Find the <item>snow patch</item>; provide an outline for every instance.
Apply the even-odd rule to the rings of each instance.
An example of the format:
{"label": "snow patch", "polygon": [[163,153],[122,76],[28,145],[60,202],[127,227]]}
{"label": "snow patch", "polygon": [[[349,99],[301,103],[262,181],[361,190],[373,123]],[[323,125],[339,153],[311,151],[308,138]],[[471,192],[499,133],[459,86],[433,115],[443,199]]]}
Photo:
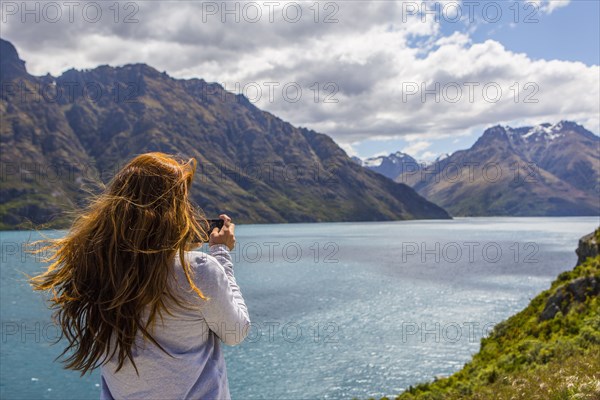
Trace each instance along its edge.
{"label": "snow patch", "polygon": [[376,158],[372,158],[364,160],[364,164],[362,164],[366,167],[376,167],[380,166],[383,162],[384,157],[378,157]]}
{"label": "snow patch", "polygon": [[435,162],[438,162],[443,160],[449,157],[450,157],[451,153],[444,153],[440,155],[435,159]]}
{"label": "snow patch", "polygon": [[564,136],[564,134],[559,132],[563,129],[562,121],[558,123],[550,126],[544,124],[535,126],[528,131],[524,134],[522,136],[523,139],[527,139],[531,138],[535,141],[542,139],[544,139],[548,141],[552,141],[560,137]]}

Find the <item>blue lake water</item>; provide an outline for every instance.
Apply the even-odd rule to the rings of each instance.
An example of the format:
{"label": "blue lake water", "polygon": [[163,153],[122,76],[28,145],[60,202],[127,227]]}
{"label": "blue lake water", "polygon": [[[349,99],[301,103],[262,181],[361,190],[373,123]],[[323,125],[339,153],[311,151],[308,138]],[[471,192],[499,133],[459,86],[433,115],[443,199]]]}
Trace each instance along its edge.
{"label": "blue lake water", "polygon": [[[364,398],[396,394],[411,385],[459,370],[478,349],[480,339],[495,324],[523,308],[561,272],[572,268],[576,261],[575,249],[579,238],[595,229],[600,222],[598,217],[572,218],[462,218],[449,221],[416,221],[271,225],[239,225],[236,230],[238,242],[234,255],[236,276],[250,311],[253,325],[246,342],[225,350],[231,392],[234,399]],[[35,274],[44,267],[36,257],[23,252],[22,244],[39,236],[25,232],[1,232],[0,298],[1,302],[0,395],[1,399],[97,399],[99,395],[99,374],[95,372],[82,378],[75,372],[65,370],[52,360],[61,352],[61,345],[50,345],[57,335],[41,295],[30,290],[22,273]],[[56,231],[45,234],[61,235]]]}

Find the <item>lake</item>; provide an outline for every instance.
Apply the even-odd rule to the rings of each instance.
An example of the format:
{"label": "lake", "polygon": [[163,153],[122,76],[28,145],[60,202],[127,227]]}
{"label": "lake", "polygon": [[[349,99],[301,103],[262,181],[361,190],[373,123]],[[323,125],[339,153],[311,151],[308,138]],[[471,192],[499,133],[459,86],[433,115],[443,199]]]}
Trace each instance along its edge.
{"label": "lake", "polygon": [[[252,399],[363,398],[397,394],[408,386],[459,370],[479,348],[480,339],[496,324],[523,308],[561,272],[573,268],[577,258],[574,251],[580,237],[594,230],[600,223],[599,217],[562,217],[558,218],[459,218],[448,221],[415,221],[262,225],[239,225],[236,230],[237,246],[233,253],[236,277],[248,305],[253,326],[245,343],[225,350],[231,392],[234,399]],[[100,390],[98,372],[81,378],[78,373],[64,370],[52,360],[61,352],[61,345],[50,345],[58,335],[40,294],[32,292],[22,273],[35,274],[44,267],[36,257],[23,252],[23,244],[40,236],[26,232],[1,232],[0,298],[1,302],[0,397],[4,399],[98,399]],[[44,234],[61,235],[60,230]]]}

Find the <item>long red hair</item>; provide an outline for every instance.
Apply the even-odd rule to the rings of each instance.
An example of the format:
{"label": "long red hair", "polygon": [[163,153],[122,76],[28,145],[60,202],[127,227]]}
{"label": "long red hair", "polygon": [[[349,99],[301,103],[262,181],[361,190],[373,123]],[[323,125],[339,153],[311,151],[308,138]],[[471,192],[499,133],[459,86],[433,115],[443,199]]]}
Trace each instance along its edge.
{"label": "long red hair", "polygon": [[[29,279],[34,290],[52,292],[51,306],[55,311],[53,316],[69,344],[59,357],[69,354],[63,361],[66,368],[81,371],[82,375],[98,367],[116,354],[118,358],[117,372],[128,358],[135,368],[132,351],[137,333],[160,347],[151,334],[151,327],[157,315],[164,311],[169,312],[166,306],[170,299],[179,305],[183,305],[169,287],[168,280],[173,271],[173,259],[178,255],[190,287],[201,299],[206,298],[194,283],[191,269],[183,254],[198,237],[205,242],[208,238],[202,227],[203,215],[189,201],[188,194],[196,168],[195,158],[184,162],[162,153],[148,153],[137,156],[118,172],[104,191],[74,221],[69,231],[63,238],[47,241],[34,252],[50,252],[48,271]],[[143,310],[149,310],[149,318],[142,320]]]}

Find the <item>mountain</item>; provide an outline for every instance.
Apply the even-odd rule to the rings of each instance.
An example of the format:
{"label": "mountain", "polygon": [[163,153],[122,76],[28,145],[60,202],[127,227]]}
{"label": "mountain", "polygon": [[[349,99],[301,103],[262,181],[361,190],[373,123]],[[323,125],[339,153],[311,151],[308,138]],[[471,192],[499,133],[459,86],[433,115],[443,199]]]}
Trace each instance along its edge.
{"label": "mountain", "polygon": [[357,164],[361,166],[363,165],[363,160],[360,158],[356,156],[352,156],[349,158]]}
{"label": "mountain", "polygon": [[28,219],[37,224],[52,221],[55,226],[66,226],[69,221],[69,211],[83,204],[90,193],[96,193],[124,163],[137,154],[158,151],[196,158],[199,165],[190,197],[210,215],[228,211],[239,223],[264,222],[341,221],[384,220],[426,218],[450,218],[443,209],[424,199],[411,188],[364,169],[351,160],[328,136],[303,128],[298,128],[256,107],[244,96],[226,92],[220,85],[199,79],[177,80],[144,64],[136,64],[119,67],[102,66],[89,70],[69,70],[58,77],[36,77],[28,74],[13,45],[1,39],[0,145],[2,170],[2,191],[0,197],[0,228],[11,229]]}
{"label": "mountain", "polygon": [[26,78],[28,75],[25,66],[25,62],[19,58],[16,48],[11,43],[4,40],[0,39],[0,79],[3,81],[7,81],[16,78]]}
{"label": "mountain", "polygon": [[399,151],[385,156],[381,156],[368,158],[360,163],[362,166],[379,173],[391,179],[394,179],[405,172],[414,172],[420,169],[421,166],[419,162],[409,155]]}
{"label": "mountain", "polygon": [[530,128],[525,132],[512,131],[510,137],[517,142],[524,141],[515,147],[522,148],[528,158],[540,167],[581,190],[600,195],[600,138],[576,123],[566,121],[562,121],[554,125],[544,124]]}
{"label": "mountain", "polygon": [[[443,153],[434,159],[433,163],[442,161],[452,155],[450,154],[452,153]],[[430,162],[429,164],[431,164]]]}
{"label": "mountain", "polygon": [[428,199],[444,207],[456,216],[541,216],[600,215],[600,138],[574,122],[562,121],[553,125],[548,123],[530,127],[515,128],[498,126],[488,128],[470,149],[458,151],[416,172],[406,172],[395,178],[397,182],[407,183]]}
{"label": "mountain", "polygon": [[559,275],[550,288],[534,298],[525,309],[495,326],[491,333],[482,339],[479,352],[461,370],[449,377],[411,387],[395,398],[399,400],[462,399],[495,399],[499,400],[524,399],[600,399],[599,373],[600,369],[600,262],[599,256],[600,228],[595,233],[581,239],[578,255],[588,250],[581,250],[582,244],[587,249],[594,248],[592,256],[579,262],[575,268]]}

